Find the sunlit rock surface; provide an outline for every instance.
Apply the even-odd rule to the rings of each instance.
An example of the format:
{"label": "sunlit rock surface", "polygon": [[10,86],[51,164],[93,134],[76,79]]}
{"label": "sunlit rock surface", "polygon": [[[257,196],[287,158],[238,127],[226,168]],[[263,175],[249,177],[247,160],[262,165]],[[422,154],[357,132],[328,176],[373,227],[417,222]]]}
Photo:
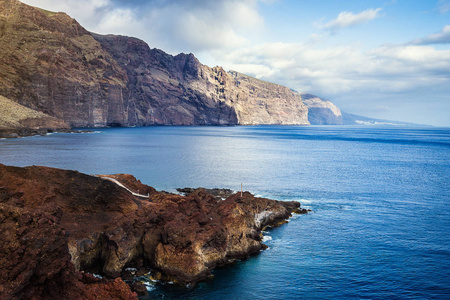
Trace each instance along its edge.
{"label": "sunlit rock surface", "polygon": [[[279,225],[295,211],[299,212],[299,202],[284,202],[255,197],[248,192],[233,194],[224,200],[207,193],[202,189],[193,190],[185,196],[156,191],[127,174],[110,175],[121,182],[128,190],[106,179],[73,171],[34,166],[23,168],[0,165],[0,230],[2,234],[1,253],[2,275],[0,279],[0,295],[17,299],[33,294],[38,299],[50,295],[59,296],[68,291],[74,295],[85,295],[92,286],[103,291],[102,285],[111,293],[123,294],[133,298],[133,294],[119,278],[128,267],[138,268],[147,267],[156,270],[178,282],[193,283],[208,276],[213,268],[227,263],[234,259],[247,257],[263,248],[261,230],[268,225]],[[99,280],[80,271],[99,274],[109,279]],[[141,196],[134,196],[129,190],[138,191]]]}
{"label": "sunlit rock surface", "polygon": [[136,38],[111,35],[104,36],[88,32],[76,21],[64,13],[54,13],[26,5],[14,0],[0,0],[0,45],[2,52],[0,59],[0,94],[24,106],[62,120],[72,127],[171,125],[205,125],[308,124],[308,110],[302,101],[301,96],[282,86],[266,82],[235,72],[226,72],[220,67],[211,68],[202,64],[191,54],[170,55],[158,49],[152,49],[144,42]]}

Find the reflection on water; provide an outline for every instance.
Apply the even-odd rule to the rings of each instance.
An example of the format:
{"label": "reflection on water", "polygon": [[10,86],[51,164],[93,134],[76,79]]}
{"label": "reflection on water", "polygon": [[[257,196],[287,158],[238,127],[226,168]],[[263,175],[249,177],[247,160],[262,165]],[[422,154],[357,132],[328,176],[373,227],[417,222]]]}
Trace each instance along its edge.
{"label": "reflection on water", "polygon": [[254,127],[163,127],[102,129],[98,134],[54,134],[49,136],[0,141],[0,163],[19,166],[41,165],[78,170],[89,174],[100,173],[129,173],[155,188],[173,191],[178,187],[217,187],[238,190],[242,181],[245,190],[268,197],[285,200],[300,200],[304,206],[313,210],[312,214],[296,216],[288,224],[270,231],[265,239],[269,249],[250,259],[215,271],[215,279],[189,289],[157,284],[149,298],[225,299],[368,298],[445,298],[450,296],[450,241],[448,234],[450,227],[450,130],[437,128],[412,128],[321,126],[258,126]]}

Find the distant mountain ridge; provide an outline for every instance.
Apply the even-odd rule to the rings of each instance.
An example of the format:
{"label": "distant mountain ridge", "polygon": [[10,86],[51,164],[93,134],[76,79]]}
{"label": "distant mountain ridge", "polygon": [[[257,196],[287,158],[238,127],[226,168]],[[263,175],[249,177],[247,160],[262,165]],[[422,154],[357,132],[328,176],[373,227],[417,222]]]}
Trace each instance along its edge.
{"label": "distant mountain ridge", "polygon": [[308,108],[308,119],[311,125],[343,125],[343,119],[341,110],[329,100],[326,100],[314,95],[305,93],[301,93],[302,100]]}
{"label": "distant mountain ridge", "polygon": [[354,114],[352,114],[342,111],[334,104],[330,101],[312,94],[302,93],[299,95],[301,95],[303,102],[308,108],[308,119],[311,125],[390,125],[394,126],[401,125],[418,125],[416,124],[396,121],[380,119],[371,118]]}
{"label": "distant mountain ridge", "polygon": [[173,125],[248,125],[271,124],[294,125],[325,124],[329,125],[345,123],[340,110],[331,102],[309,94],[301,94],[280,85],[267,82],[233,71],[226,72],[222,67],[209,67],[200,63],[193,54],[170,55],[158,49],[152,49],[144,42],[136,38],[116,35],[100,35],[89,32],[67,14],[51,12],[23,4],[16,0],[0,0],[0,88],[1,95],[23,106],[56,118],[74,127]]}
{"label": "distant mountain ridge", "polygon": [[400,126],[400,125],[407,126],[431,126],[429,125],[412,123],[408,122],[393,121],[391,120],[379,119],[371,118],[353,114],[342,112],[343,122],[344,125],[379,125]]}

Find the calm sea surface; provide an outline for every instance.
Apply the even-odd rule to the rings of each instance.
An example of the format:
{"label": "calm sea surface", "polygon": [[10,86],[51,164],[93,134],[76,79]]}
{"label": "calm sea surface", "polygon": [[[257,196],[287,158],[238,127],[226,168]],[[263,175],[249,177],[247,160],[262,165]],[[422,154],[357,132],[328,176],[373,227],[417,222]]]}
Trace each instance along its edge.
{"label": "calm sea surface", "polygon": [[215,278],[191,288],[183,288],[170,285],[156,285],[150,293],[150,298],[179,299],[446,299],[450,298],[450,128],[335,127],[257,126],[253,127],[160,127],[103,129],[98,133],[74,134],[55,134],[43,137],[33,137],[0,141],[0,163],[17,166],[40,165],[77,170],[90,174],[103,173],[131,173],[144,183],[161,190],[173,191],[178,187],[217,187],[238,190],[242,181],[244,189],[261,196],[284,200],[299,200],[303,207],[312,209],[313,213],[293,217],[288,224],[272,230],[266,234],[268,249],[249,259],[215,271]]}

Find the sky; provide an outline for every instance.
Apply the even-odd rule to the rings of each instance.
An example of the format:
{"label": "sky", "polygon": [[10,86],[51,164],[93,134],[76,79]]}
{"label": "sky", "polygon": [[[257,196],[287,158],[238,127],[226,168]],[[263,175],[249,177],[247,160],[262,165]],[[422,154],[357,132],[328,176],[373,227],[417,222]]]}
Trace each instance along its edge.
{"label": "sky", "polygon": [[151,48],[158,48],[175,55],[181,52],[192,53],[203,63],[212,67],[217,65],[268,81],[283,85],[300,92],[310,93],[332,101],[343,111],[375,118],[442,126],[450,126],[450,0],[231,0],[23,0],[24,3],[49,10],[66,12],[88,30],[102,34],[119,34],[137,37],[147,42]]}

